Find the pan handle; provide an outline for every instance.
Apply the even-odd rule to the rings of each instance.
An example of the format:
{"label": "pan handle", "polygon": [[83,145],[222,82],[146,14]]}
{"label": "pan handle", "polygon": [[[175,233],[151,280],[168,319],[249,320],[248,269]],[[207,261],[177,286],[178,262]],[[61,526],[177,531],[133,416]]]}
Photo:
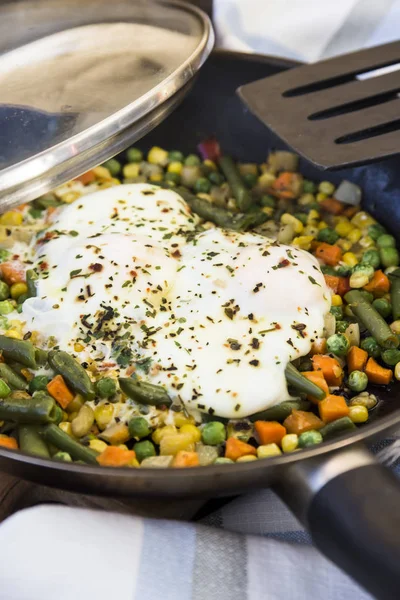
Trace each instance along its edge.
{"label": "pan handle", "polygon": [[364,446],[354,446],[327,455],[300,461],[288,468],[276,490],[310,532],[317,548],[376,598],[380,600],[397,600],[400,596],[400,483],[392,472],[377,462]]}

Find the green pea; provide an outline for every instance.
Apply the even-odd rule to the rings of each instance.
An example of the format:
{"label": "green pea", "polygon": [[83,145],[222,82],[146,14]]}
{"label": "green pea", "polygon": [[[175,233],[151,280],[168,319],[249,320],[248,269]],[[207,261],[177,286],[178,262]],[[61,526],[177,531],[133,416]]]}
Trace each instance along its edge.
{"label": "green pea", "polygon": [[390,302],[386,299],[384,298],[378,298],[374,300],[373,299],[372,305],[383,318],[388,318],[392,311],[392,306]]}
{"label": "green pea", "polygon": [[321,270],[324,275],[329,275],[336,276],[337,274],[335,270],[332,266],[326,265],[321,265]]}
{"label": "green pea", "polygon": [[131,438],[132,437],[141,439],[147,437],[151,433],[151,429],[146,419],[142,417],[136,417],[131,419],[128,423],[128,427]]}
{"label": "green pea", "polygon": [[216,171],[212,171],[208,174],[208,178],[210,182],[214,185],[219,186],[224,182],[224,178],[223,175]]}
{"label": "green pea", "polygon": [[299,436],[298,443],[299,447],[303,448],[308,447],[321,443],[323,440],[322,435],[316,430],[310,430],[305,432],[304,432]]}
{"label": "green pea", "polygon": [[266,207],[275,208],[276,206],[276,200],[273,196],[269,195],[262,195],[260,201],[261,206]]}
{"label": "green pea", "polygon": [[384,235],[379,236],[377,240],[376,241],[378,247],[381,248],[393,248],[396,246],[396,242],[395,238],[391,235],[387,234],[382,234]]}
{"label": "green pea", "polygon": [[345,333],[349,325],[350,324],[346,321],[342,321],[338,320],[336,322],[336,333]]}
{"label": "green pea", "polygon": [[61,451],[59,451],[54,454],[52,458],[56,460],[59,460],[65,462],[72,462],[72,459],[69,453]]}
{"label": "green pea", "polygon": [[121,165],[119,161],[114,158],[111,158],[102,165],[104,167],[108,169],[113,177],[116,177],[121,171]]}
{"label": "green pea", "polygon": [[258,177],[256,174],[252,173],[246,173],[246,174],[242,176],[242,179],[245,184],[249,189],[253,188],[256,184],[258,179]]}
{"label": "green pea", "polygon": [[0,397],[1,399],[5,398],[11,393],[11,389],[3,379],[0,379]]}
{"label": "green pea", "polygon": [[165,175],[165,181],[169,181],[174,183],[175,184],[179,184],[181,179],[179,174],[178,173],[168,172]]}
{"label": "green pea", "polygon": [[135,452],[137,460],[141,463],[145,458],[156,456],[156,452],[154,444],[148,440],[144,440],[134,444],[133,449]]}
{"label": "green pea", "polygon": [[216,421],[212,421],[203,426],[202,432],[202,440],[205,445],[212,445],[212,446],[220,444],[225,441],[226,437],[226,432],[224,424],[220,422]]}
{"label": "green pea", "polygon": [[47,385],[50,381],[50,378],[45,375],[36,375],[29,383],[29,392],[32,394],[37,391],[42,391],[46,390],[47,386]]}
{"label": "green pea", "polygon": [[351,269],[349,266],[345,265],[339,265],[337,268],[336,266],[335,275],[342,277],[346,277],[350,275]]}
{"label": "green pea", "polygon": [[384,247],[380,249],[380,253],[381,261],[384,267],[399,266],[399,254],[397,249],[393,247]]}
{"label": "green pea", "polygon": [[2,301],[7,300],[10,296],[10,289],[8,285],[3,281],[0,281],[0,301]]}
{"label": "green pea", "polygon": [[96,394],[101,398],[109,398],[115,395],[117,391],[117,385],[115,380],[109,377],[104,377],[96,382],[95,386]]}
{"label": "green pea", "polygon": [[362,349],[368,352],[369,356],[373,357],[374,358],[379,358],[380,354],[380,350],[379,346],[377,342],[372,336],[368,336],[362,340],[360,345]]}
{"label": "green pea", "polygon": [[209,192],[211,188],[211,184],[209,180],[208,179],[204,177],[199,177],[201,178],[197,179],[194,185],[194,190],[198,193],[207,193]]}
{"label": "green pea", "polygon": [[343,307],[341,306],[332,306],[330,310],[330,312],[336,319],[341,320],[343,317]]}
{"label": "green pea", "polygon": [[183,162],[184,158],[184,156],[182,152],[175,150],[173,150],[168,153],[168,158],[169,162]]}
{"label": "green pea", "polygon": [[9,314],[15,310],[14,306],[11,302],[7,300],[2,300],[4,301],[0,301],[0,315],[4,315]]}
{"label": "green pea", "polygon": [[361,263],[370,265],[375,269],[377,269],[380,265],[380,256],[378,251],[374,249],[368,249],[363,255],[361,259]]}
{"label": "green pea", "polygon": [[306,180],[303,181],[303,193],[309,193],[314,194],[317,190],[317,186],[313,181],[304,179]]}
{"label": "green pea", "polygon": [[11,254],[8,250],[4,249],[0,249],[0,262],[1,262],[7,261]]}
{"label": "green pea", "polygon": [[327,339],[327,346],[328,352],[332,352],[338,356],[345,356],[350,348],[350,344],[346,336],[342,334],[338,333],[331,336]]}
{"label": "green pea", "polygon": [[353,267],[352,272],[353,273],[361,274],[365,275],[370,279],[373,277],[375,270],[373,266],[369,264],[361,263],[359,263]]}
{"label": "green pea", "polygon": [[197,166],[201,164],[201,161],[199,157],[198,156],[193,154],[189,154],[186,158],[184,162],[185,166]]}
{"label": "green pea", "polygon": [[368,379],[367,375],[363,372],[358,370],[354,370],[349,374],[348,381],[348,385],[351,390],[356,392],[360,392],[364,391],[367,387],[368,383]]}
{"label": "green pea", "polygon": [[379,224],[373,224],[368,227],[368,235],[376,242],[378,238],[386,232],[383,226]]}
{"label": "green pea", "polygon": [[128,163],[129,163],[136,162],[134,163],[141,162],[143,159],[143,152],[137,148],[133,147],[129,148],[126,152],[126,158]]}
{"label": "green pea", "polygon": [[382,352],[381,355],[382,360],[388,365],[391,366],[395,366],[399,361],[400,363],[400,350],[394,349],[387,349]]}
{"label": "green pea", "polygon": [[318,235],[317,237],[318,241],[324,242],[330,244],[335,244],[337,240],[338,240],[340,236],[338,234],[334,229],[327,227],[320,230],[319,229]]}

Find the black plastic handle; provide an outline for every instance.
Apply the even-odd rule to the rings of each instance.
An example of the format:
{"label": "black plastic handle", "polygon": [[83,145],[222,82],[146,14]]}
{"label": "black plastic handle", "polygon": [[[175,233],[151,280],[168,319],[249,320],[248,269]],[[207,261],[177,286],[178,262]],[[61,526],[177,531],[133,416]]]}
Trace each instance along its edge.
{"label": "black plastic handle", "polygon": [[400,483],[394,474],[380,464],[376,463],[346,471],[334,478],[318,491],[310,503],[307,516],[308,525],[316,546],[329,558],[352,577],[379,600],[398,600],[400,596]]}

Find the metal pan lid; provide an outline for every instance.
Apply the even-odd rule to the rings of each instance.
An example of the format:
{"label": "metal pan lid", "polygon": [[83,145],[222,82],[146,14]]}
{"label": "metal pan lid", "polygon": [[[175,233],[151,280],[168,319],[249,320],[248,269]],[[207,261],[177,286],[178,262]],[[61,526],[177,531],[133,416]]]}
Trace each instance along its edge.
{"label": "metal pan lid", "polygon": [[154,2],[147,0],[61,0],[11,0],[2,3],[0,9],[0,205],[2,210],[19,203],[31,200],[111,157],[145,134],[169,114],[189,89],[194,76],[213,48],[214,36],[209,19],[202,11],[184,2]]}

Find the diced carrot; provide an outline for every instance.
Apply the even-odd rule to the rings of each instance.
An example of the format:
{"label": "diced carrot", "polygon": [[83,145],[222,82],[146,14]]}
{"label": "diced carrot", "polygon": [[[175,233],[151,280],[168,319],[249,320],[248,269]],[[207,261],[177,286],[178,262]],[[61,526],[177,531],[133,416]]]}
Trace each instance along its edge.
{"label": "diced carrot", "polygon": [[299,435],[304,432],[314,429],[320,429],[324,423],[314,413],[305,411],[292,410],[292,412],[285,420],[283,424],[286,428],[288,433],[295,433]]}
{"label": "diced carrot", "polygon": [[324,277],[325,281],[327,285],[334,294],[337,294],[339,282],[340,277],[325,274]]}
{"label": "diced carrot", "polygon": [[368,284],[364,288],[367,292],[373,293],[373,295],[377,297],[381,297],[390,290],[390,282],[388,277],[381,270],[377,270]]}
{"label": "diced carrot", "polygon": [[26,203],[24,203],[20,205],[15,208],[14,210],[16,210],[20,212],[23,212],[29,205]]}
{"label": "diced carrot", "polygon": [[327,212],[334,215],[339,215],[343,212],[345,207],[344,206],[341,202],[334,198],[328,198],[320,202],[320,207]]}
{"label": "diced carrot", "polygon": [[313,365],[314,371],[322,370],[325,380],[329,386],[337,386],[341,385],[343,378],[343,370],[342,368],[336,359],[329,356],[323,355],[315,355],[311,358]]}
{"label": "diced carrot", "polygon": [[225,457],[230,459],[236,461],[239,457],[247,455],[257,455],[256,449],[252,446],[234,437],[229,437],[226,443],[225,452]]}
{"label": "diced carrot", "polygon": [[320,416],[323,421],[327,423],[348,415],[349,413],[349,408],[343,396],[332,395],[328,395],[326,398],[319,402],[318,407]]}
{"label": "diced carrot", "polygon": [[18,444],[16,440],[16,439],[6,435],[0,435],[0,446],[5,447],[11,449],[18,449]]}
{"label": "diced carrot", "polygon": [[[315,371],[302,372],[302,375],[320,388],[325,392],[325,395],[329,395],[329,389],[322,370],[313,370]],[[318,403],[319,399],[315,397],[308,394],[307,399],[314,403]]]}
{"label": "diced carrot", "polygon": [[299,173],[291,172],[281,172],[272,184],[272,188],[278,197],[290,199],[293,199],[299,196],[301,192],[303,178]]}
{"label": "diced carrot", "polygon": [[25,269],[23,264],[19,261],[9,261],[1,264],[0,266],[2,277],[7,284],[11,285],[15,283],[25,282]]}
{"label": "diced carrot", "polygon": [[64,409],[70,404],[74,398],[74,396],[67,386],[62,376],[58,373],[47,385],[47,390],[52,397],[58,402],[60,406]]}
{"label": "diced carrot", "polygon": [[349,206],[343,211],[343,215],[350,219],[359,211],[359,206]]}
{"label": "diced carrot", "polygon": [[352,346],[348,352],[346,356],[348,369],[350,373],[355,370],[364,371],[365,367],[368,360],[368,353],[364,350],[356,346]]}
{"label": "diced carrot", "polygon": [[266,444],[275,443],[279,445],[282,439],[286,433],[286,429],[279,422],[275,421],[255,421],[255,429],[258,435],[259,440],[262,445]]}
{"label": "diced carrot", "polygon": [[385,385],[389,384],[392,378],[393,374],[391,370],[381,366],[371,357],[368,361],[365,368],[365,372],[367,375],[369,382],[375,384]]}
{"label": "diced carrot", "polygon": [[199,457],[197,452],[192,452],[180,450],[175,456],[172,462],[171,466],[180,468],[185,467],[192,467],[199,466]]}
{"label": "diced carrot", "polygon": [[315,252],[315,256],[323,261],[326,265],[334,266],[338,264],[342,257],[342,251],[340,247],[335,245],[328,244],[324,242],[319,244]]}
{"label": "diced carrot", "polygon": [[337,292],[340,296],[344,296],[351,289],[350,286],[350,278],[348,277],[339,277],[339,280]]}
{"label": "diced carrot", "polygon": [[103,466],[117,467],[128,466],[136,457],[136,453],[132,450],[127,450],[123,448],[116,446],[108,446],[100,455],[96,457],[98,463]]}
{"label": "diced carrot", "polygon": [[95,174],[93,170],[90,170],[76,178],[75,179],[76,181],[80,181],[82,184],[86,185],[93,182],[96,179]]}
{"label": "diced carrot", "polygon": [[311,353],[312,355],[317,354],[324,354],[326,351],[327,346],[326,339],[327,338],[316,338],[312,343],[311,349]]}

